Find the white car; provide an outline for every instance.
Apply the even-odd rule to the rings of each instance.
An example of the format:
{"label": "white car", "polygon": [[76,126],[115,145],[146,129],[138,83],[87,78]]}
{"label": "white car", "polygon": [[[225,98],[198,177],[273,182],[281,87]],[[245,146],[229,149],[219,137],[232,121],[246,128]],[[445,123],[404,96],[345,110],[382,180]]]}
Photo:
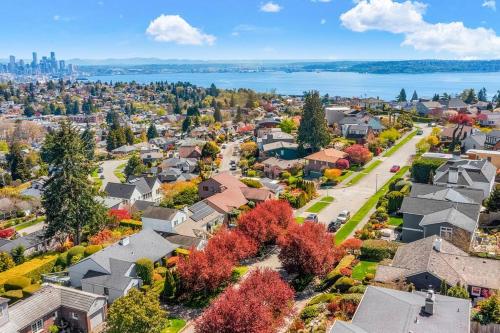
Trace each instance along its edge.
{"label": "white car", "polygon": [[341,211],[337,218],[337,221],[341,222],[343,224],[347,222],[350,218],[350,212],[348,210],[345,210]]}

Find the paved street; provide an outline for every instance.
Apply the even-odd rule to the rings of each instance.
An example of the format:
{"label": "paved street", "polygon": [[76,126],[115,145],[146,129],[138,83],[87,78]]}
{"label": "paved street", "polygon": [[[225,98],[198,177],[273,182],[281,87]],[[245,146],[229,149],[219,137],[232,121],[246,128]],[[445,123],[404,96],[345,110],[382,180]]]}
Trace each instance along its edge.
{"label": "paved street", "polygon": [[[332,220],[336,218],[340,211],[347,209],[353,214],[364,204],[366,200],[376,192],[376,188],[380,188],[395,174],[390,172],[390,167],[396,164],[402,166],[406,164],[411,155],[415,154],[415,144],[423,137],[430,134],[432,128],[422,125],[421,126],[424,132],[424,135],[417,135],[414,137],[391,156],[389,157],[376,157],[383,162],[363,178],[356,184],[349,187],[343,186],[336,187],[328,190],[319,190],[320,195],[318,199],[324,196],[329,195],[335,197],[335,201],[318,214],[320,222],[327,224]],[[305,209],[297,211],[298,215],[306,216]],[[348,183],[349,178],[344,182]],[[311,203],[305,207],[310,207]]]}
{"label": "paved street", "polygon": [[235,151],[235,148],[239,146],[240,142],[236,141],[231,142],[226,144],[226,148],[221,148],[221,153],[223,157],[219,171],[220,172],[229,171],[230,169],[230,161],[234,159],[237,163],[239,160],[239,155],[235,156],[233,156],[233,152]]}
{"label": "paved street", "polygon": [[107,183],[110,182],[120,182],[120,180],[115,176],[114,172],[116,168],[127,161],[128,160],[109,160],[101,162],[99,164],[103,169],[102,175],[104,175],[104,179],[102,179],[102,189],[104,189]]}

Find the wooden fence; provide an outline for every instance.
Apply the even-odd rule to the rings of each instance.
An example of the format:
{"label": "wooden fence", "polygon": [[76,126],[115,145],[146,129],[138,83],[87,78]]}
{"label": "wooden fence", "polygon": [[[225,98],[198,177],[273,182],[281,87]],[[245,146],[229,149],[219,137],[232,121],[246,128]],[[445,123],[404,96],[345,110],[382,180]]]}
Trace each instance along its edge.
{"label": "wooden fence", "polygon": [[470,333],[500,333],[500,326],[499,324],[495,324],[481,325],[479,322],[471,321],[471,326]]}

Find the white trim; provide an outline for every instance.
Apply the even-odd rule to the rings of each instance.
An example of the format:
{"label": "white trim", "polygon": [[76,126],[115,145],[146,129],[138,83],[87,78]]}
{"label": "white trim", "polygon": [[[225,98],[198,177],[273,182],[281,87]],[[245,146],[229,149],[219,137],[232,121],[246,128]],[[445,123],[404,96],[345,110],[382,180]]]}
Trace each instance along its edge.
{"label": "white trim", "polygon": [[423,234],[424,230],[420,229],[411,228],[405,227],[401,228],[404,230],[409,230],[411,231],[422,232]]}

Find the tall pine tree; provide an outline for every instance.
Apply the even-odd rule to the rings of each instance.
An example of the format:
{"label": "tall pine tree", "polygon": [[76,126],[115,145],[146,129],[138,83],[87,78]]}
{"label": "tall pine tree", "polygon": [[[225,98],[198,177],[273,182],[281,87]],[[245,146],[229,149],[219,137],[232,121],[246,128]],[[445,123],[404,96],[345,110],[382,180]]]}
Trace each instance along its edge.
{"label": "tall pine tree", "polygon": [[51,166],[52,173],[45,186],[42,203],[45,210],[47,227],[44,234],[48,238],[55,236],[62,240],[69,235],[75,244],[79,244],[82,240],[82,236],[84,229],[92,233],[101,229],[106,220],[106,209],[97,199],[98,191],[88,176],[96,166],[85,155],[84,145],[77,130],[73,127],[69,121],[62,121],[60,129],[47,135],[42,150],[42,156],[45,162]]}
{"label": "tall pine tree", "polygon": [[148,140],[150,140],[159,136],[158,131],[157,133],[156,125],[155,127],[154,123],[151,123],[147,131],[147,136]]}
{"label": "tall pine tree", "polygon": [[406,102],[407,100],[407,98],[406,93],[404,88],[402,88],[399,94],[396,98],[397,102]]}
{"label": "tall pine tree", "polygon": [[13,141],[9,148],[9,153],[6,157],[9,168],[11,175],[12,180],[19,180],[23,182],[29,180],[30,176],[30,172],[27,164],[22,154],[22,149],[21,144],[17,141]]}
{"label": "tall pine tree", "polygon": [[330,140],[324,109],[318,91],[312,91],[305,94],[305,101],[303,109],[303,113],[298,133],[298,138],[297,140],[301,149],[310,148],[314,152],[318,151],[322,148],[329,144]]}
{"label": "tall pine tree", "polygon": [[87,159],[92,160],[94,160],[95,155],[95,151],[96,145],[94,137],[94,133],[91,129],[88,125],[84,131],[81,136],[82,144],[83,142],[84,153]]}

